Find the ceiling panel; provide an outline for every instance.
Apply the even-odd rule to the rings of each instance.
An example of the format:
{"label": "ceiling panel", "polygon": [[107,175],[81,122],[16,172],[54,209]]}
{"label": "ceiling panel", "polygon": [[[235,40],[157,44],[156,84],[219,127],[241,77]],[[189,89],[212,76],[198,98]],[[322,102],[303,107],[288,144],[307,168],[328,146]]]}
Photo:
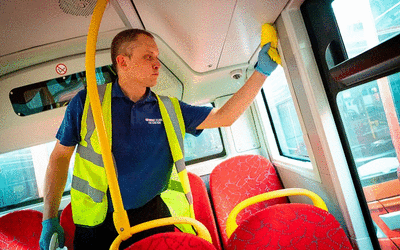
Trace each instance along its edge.
{"label": "ceiling panel", "polygon": [[216,69],[221,52],[225,41],[236,2],[235,0],[212,0],[206,1],[190,0],[186,1],[170,0],[161,1],[133,0],[146,29],[157,34],[194,70],[198,72],[203,72]]}
{"label": "ceiling panel", "polygon": [[[92,15],[84,16],[80,16],[72,12],[80,9],[90,8],[90,5],[86,5],[74,6],[78,3],[84,2],[88,3],[96,1],[50,0],[10,0],[8,1],[0,1],[0,38],[0,57],[9,54],[35,47],[60,41],[67,40],[88,35],[87,34]],[[109,4],[106,9],[100,28],[100,32],[109,31],[126,27],[126,26],[117,13],[114,7]],[[64,9],[69,8],[68,15],[59,7],[64,5]]]}
{"label": "ceiling panel", "polygon": [[274,23],[277,18],[287,3],[287,0],[283,1],[269,0],[238,0],[233,16],[232,20],[218,66],[218,68],[244,63],[247,63],[260,44],[261,26],[265,23]]}

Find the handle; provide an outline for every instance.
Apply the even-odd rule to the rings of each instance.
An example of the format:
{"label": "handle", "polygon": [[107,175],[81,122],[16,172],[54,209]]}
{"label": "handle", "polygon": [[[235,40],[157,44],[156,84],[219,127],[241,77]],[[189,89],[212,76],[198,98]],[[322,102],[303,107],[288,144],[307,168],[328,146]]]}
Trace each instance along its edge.
{"label": "handle", "polygon": [[58,233],[54,233],[51,238],[49,246],[49,250],[67,250],[67,248],[65,245],[63,248],[59,248],[58,235]]}
{"label": "handle", "polygon": [[243,201],[236,205],[229,215],[227,221],[227,225],[226,230],[228,239],[238,226],[236,222],[236,218],[240,211],[249,206],[260,202],[272,199],[277,198],[296,195],[301,195],[308,196],[312,201],[315,206],[320,208],[328,212],[326,205],[322,199],[316,194],[308,190],[299,188],[289,188],[287,189],[277,190],[255,196],[247,199]]}

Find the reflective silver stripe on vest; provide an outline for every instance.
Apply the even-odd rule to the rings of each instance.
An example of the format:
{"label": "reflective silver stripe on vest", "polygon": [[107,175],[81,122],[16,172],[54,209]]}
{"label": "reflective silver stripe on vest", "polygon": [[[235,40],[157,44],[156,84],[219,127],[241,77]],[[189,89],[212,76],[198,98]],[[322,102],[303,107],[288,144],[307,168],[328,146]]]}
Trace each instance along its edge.
{"label": "reflective silver stripe on vest", "polygon": [[185,162],[184,158],[181,159],[176,162],[175,163],[176,168],[178,173],[179,173],[184,170],[186,169]]}
{"label": "reflective silver stripe on vest", "polygon": [[105,193],[101,191],[90,186],[88,181],[82,179],[76,176],[73,176],[72,182],[71,185],[72,188],[86,194],[90,197],[91,197],[93,201],[97,203],[101,203],[103,198],[105,195]]}
{"label": "reflective silver stripe on vest", "polygon": [[[87,132],[84,139],[87,143],[87,148],[78,143],[77,152],[81,158],[86,160],[100,167],[104,167],[103,159],[101,154],[97,154],[94,150],[92,145],[90,139],[95,129],[95,125],[92,110],[89,105],[86,122]],[[71,187],[81,192],[86,194],[91,197],[93,201],[97,203],[101,203],[105,193],[100,190],[94,188],[89,185],[88,181],[82,179],[74,175],[73,175]],[[107,84],[103,84],[98,87],[99,98],[102,105],[107,85]],[[115,160],[113,156],[114,165],[115,167]],[[85,98],[89,98],[88,96]]]}
{"label": "reflective silver stripe on vest", "polygon": [[[177,170],[178,173],[186,169],[185,161],[184,156],[184,146],[181,128],[180,127],[176,112],[172,102],[170,98],[165,96],[159,96],[162,101],[163,102],[171,121],[176,135],[179,142],[183,157],[183,158],[175,162],[175,166]],[[191,192],[187,192],[189,193],[185,193],[186,198],[189,204],[192,205],[193,203],[193,197]]]}
{"label": "reflective silver stripe on vest", "polygon": [[189,192],[185,194],[185,195],[187,199],[189,204],[193,204],[193,199],[192,192]]}
{"label": "reflective silver stripe on vest", "polygon": [[[180,147],[182,151],[183,158],[184,160],[184,145],[183,141],[182,132],[180,128],[179,121],[176,114],[175,109],[170,98],[166,96],[159,96],[163,103],[169,115],[176,135],[180,145]],[[178,170],[177,170],[178,172],[180,171]]]}
{"label": "reflective silver stripe on vest", "polygon": [[[104,167],[103,159],[101,154],[96,154],[98,153],[94,152],[93,148],[91,148],[91,144],[89,144],[88,145],[88,147],[85,147],[81,145],[77,147],[77,153],[79,153],[80,157],[89,161],[100,167]],[[89,146],[90,145],[90,148]]]}
{"label": "reflective silver stripe on vest", "polygon": [[[87,133],[85,139],[88,143],[89,145],[90,139],[95,129],[95,125],[92,110],[93,109],[89,106],[87,117]],[[107,85],[108,84],[104,84],[99,86],[98,87],[98,91],[100,103],[102,104],[103,102],[104,97]],[[89,104],[90,106],[90,101]],[[88,99],[88,96],[87,97]]]}
{"label": "reflective silver stripe on vest", "polygon": [[[97,154],[94,150],[92,145],[90,139],[95,129],[95,125],[92,110],[90,106],[89,106],[86,123],[87,131],[87,132],[84,139],[87,143],[87,147],[85,147],[80,144],[78,144],[77,153],[79,153],[80,157],[93,163],[98,166],[103,167],[104,167],[103,159],[101,154]],[[99,86],[98,87],[99,98],[101,103],[102,104],[104,97],[107,85],[108,84],[104,84]]]}

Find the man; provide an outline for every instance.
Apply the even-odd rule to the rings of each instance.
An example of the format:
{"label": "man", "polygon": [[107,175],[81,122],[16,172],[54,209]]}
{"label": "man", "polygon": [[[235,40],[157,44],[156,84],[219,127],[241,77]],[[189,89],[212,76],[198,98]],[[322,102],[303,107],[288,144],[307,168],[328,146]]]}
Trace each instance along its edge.
{"label": "man", "polygon": [[[142,30],[132,29],[120,32],[113,40],[111,47],[111,55],[113,64],[118,74],[118,80],[112,84],[111,96],[112,138],[112,150],[115,160],[120,188],[124,206],[127,211],[131,226],[147,221],[170,216],[169,209],[160,197],[160,193],[166,189],[171,173],[173,162],[165,130],[162,123],[148,123],[149,119],[161,120],[160,109],[157,98],[150,88],[156,85],[160,67],[158,47],[151,34]],[[46,175],[44,197],[43,227],[40,243],[41,249],[48,249],[50,239],[54,232],[58,233],[61,248],[64,242],[63,231],[57,219],[59,205],[66,181],[69,163],[76,145],[82,144],[82,131],[86,130],[86,123],[81,120],[87,118],[86,89],[77,94],[68,106],[63,122],[57,134],[57,143],[51,155]],[[269,43],[262,48],[259,56],[256,70],[241,89],[221,108],[198,107],[179,102],[180,107],[184,120],[186,132],[196,135],[200,134],[203,129],[230,126],[250,105],[261,88],[266,78],[278,66],[268,55]],[[75,250],[84,249],[108,249],[117,234],[112,219],[113,208],[107,191],[108,202],[107,213],[100,212],[92,221],[86,223],[84,219],[93,215],[89,208],[85,208],[83,203],[75,206],[82,210],[82,215],[75,211],[76,217],[80,217],[84,223],[78,223],[74,216],[76,227],[74,246]],[[136,235],[121,244],[121,248],[127,247],[136,241],[155,233],[175,230],[171,226]],[[75,162],[74,178],[78,163],[80,169],[81,161]],[[75,199],[71,189],[72,203]],[[100,198],[104,205],[106,199]]]}

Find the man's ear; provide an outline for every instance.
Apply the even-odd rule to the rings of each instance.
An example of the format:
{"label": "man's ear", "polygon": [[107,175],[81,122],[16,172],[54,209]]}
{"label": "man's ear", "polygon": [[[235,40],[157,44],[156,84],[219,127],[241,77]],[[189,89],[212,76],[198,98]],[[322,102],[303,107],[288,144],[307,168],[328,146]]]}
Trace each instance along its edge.
{"label": "man's ear", "polygon": [[116,59],[117,64],[119,68],[125,68],[123,67],[127,66],[126,59],[125,61],[125,56],[124,56],[120,54],[120,55],[117,56]]}

